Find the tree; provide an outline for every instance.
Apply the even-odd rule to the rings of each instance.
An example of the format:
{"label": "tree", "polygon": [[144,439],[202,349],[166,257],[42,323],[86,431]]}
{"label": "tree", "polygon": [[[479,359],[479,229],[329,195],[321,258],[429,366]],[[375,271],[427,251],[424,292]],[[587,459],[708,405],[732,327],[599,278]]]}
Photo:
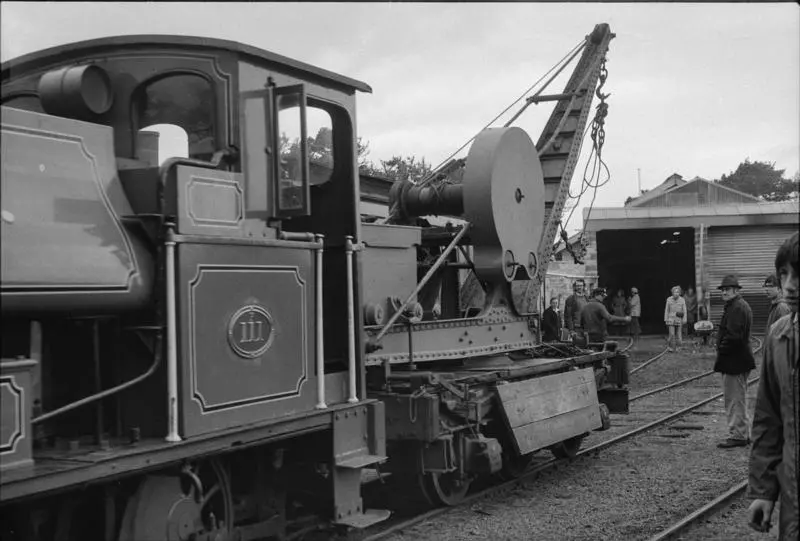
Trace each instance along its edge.
{"label": "tree", "polygon": [[419,162],[415,156],[395,156],[388,160],[381,160],[381,167],[377,168],[371,162],[366,166],[361,168],[361,172],[385,177],[392,180],[411,180],[415,182],[419,182],[431,172],[432,168],[428,162],[427,163],[423,157]]}
{"label": "tree", "polygon": [[765,201],[774,202],[790,200],[797,196],[797,192],[800,188],[800,180],[797,173],[792,180],[782,177],[786,169],[776,170],[774,162],[769,163],[757,161],[752,162],[748,159],[738,165],[736,170],[727,175],[723,175],[717,182],[721,185],[758,197]]}
{"label": "tree", "polygon": [[[332,130],[328,127],[321,127],[315,136],[311,137],[307,137],[307,144],[309,155],[309,162],[321,165],[331,166],[333,162],[333,149]],[[284,132],[280,136],[280,153],[283,157],[299,153],[299,138],[290,139]],[[360,136],[357,141],[357,153],[359,168],[371,165],[367,161],[366,157],[369,152],[368,143],[363,142]]]}
{"label": "tree", "polygon": [[[419,161],[413,156],[395,156],[388,160],[381,160],[379,167],[367,159],[369,152],[369,144],[360,137],[357,140],[357,155],[359,172],[365,174],[385,177],[391,180],[408,180],[419,181],[426,177],[433,169],[424,158]],[[327,127],[321,127],[315,136],[307,138],[307,142],[310,162],[319,165],[331,165],[333,161],[333,151],[332,130]],[[299,138],[291,139],[283,132],[280,137],[280,154],[285,158],[299,154]]]}

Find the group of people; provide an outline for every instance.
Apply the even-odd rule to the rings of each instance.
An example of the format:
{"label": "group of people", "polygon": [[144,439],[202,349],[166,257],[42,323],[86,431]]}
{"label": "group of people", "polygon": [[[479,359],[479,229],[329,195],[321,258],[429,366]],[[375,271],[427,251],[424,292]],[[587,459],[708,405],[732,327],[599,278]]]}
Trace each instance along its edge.
{"label": "group of people", "polygon": [[589,342],[603,342],[608,338],[608,323],[628,324],[635,343],[639,341],[640,330],[639,319],[641,315],[641,303],[637,288],[631,288],[631,296],[626,299],[622,290],[617,293],[621,301],[614,300],[611,313],[606,306],[607,293],[604,288],[594,288],[590,297],[585,294],[585,280],[579,279],[573,283],[573,293],[565,300],[563,323],[559,314],[557,298],[550,298],[550,305],[543,314],[542,321],[543,341],[556,341],[563,335],[574,335],[582,331]]}
{"label": "group of people", "polygon": [[[800,356],[798,325],[798,306],[800,294],[800,272],[798,268],[799,236],[796,232],[781,245],[774,260],[775,273],[766,277],[763,287],[772,304],[765,331],[762,362],[753,419],[748,419],[746,394],[749,375],[756,365],[750,339],[752,328],[752,310],[740,293],[742,288],[736,275],[725,276],[719,286],[724,306],[718,330],[714,371],[721,373],[727,421],[728,435],[717,447],[725,449],[751,446],[749,461],[749,496],[752,502],[748,510],[749,525],[760,532],[769,530],[775,502],[780,501],[779,533],[781,540],[799,540],[800,536],[798,489],[800,482]],[[593,343],[607,339],[607,324],[617,322],[630,323],[633,336],[638,341],[641,306],[637,289],[633,288],[625,306],[617,299],[625,295],[618,292],[609,311],[604,304],[606,291],[596,287],[589,299],[582,293],[586,283],[579,279],[574,285],[574,294],[566,299],[563,326],[570,334],[582,329]],[[680,287],[674,286],[666,302],[664,320],[669,330],[670,347],[681,342],[681,329],[685,323],[690,330],[710,324],[707,309],[690,288],[684,296]],[[558,313],[558,300],[553,298],[543,317],[543,340],[556,340],[562,326]]]}

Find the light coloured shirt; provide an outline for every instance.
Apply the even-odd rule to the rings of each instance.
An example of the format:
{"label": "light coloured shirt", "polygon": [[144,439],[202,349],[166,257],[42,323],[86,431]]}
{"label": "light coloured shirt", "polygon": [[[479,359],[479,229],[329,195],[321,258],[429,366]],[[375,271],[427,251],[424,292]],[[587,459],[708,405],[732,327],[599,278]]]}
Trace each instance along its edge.
{"label": "light coloured shirt", "polygon": [[629,304],[631,317],[641,317],[641,302],[640,298],[638,294],[633,294],[630,299]]}
{"label": "light coloured shirt", "polygon": [[[685,301],[681,296],[676,299],[673,296],[667,297],[664,314],[664,320],[667,325],[679,325],[687,323],[687,311]],[[677,313],[682,313],[682,317],[678,317]]]}

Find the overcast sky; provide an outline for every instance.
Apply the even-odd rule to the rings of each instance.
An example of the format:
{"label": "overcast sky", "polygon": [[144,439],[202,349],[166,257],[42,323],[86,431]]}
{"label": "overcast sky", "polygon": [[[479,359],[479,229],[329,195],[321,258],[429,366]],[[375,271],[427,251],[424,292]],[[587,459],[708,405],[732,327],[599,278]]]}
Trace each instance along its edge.
{"label": "overcast sky", "polygon": [[[794,3],[623,4],[527,3],[492,4],[230,3],[19,3],[2,1],[2,61],[40,49],[70,42],[118,34],[171,34],[206,36],[234,40],[289,56],[371,84],[374,93],[358,96],[358,131],[370,148],[369,159],[376,163],[396,155],[413,155],[438,165],[527,89],[599,23],[607,22],[617,37],[611,42],[607,65],[609,76],[604,90],[610,93],[604,154],[612,180],[598,191],[595,206],[620,206],[627,197],[637,193],[637,169],[641,169],[642,188],[653,188],[674,172],[690,178],[718,179],[745,159],[773,162],[790,177],[800,170],[800,8]],[[553,104],[542,104],[528,110],[517,123],[536,141]],[[584,161],[580,162],[573,181],[573,190],[579,187]],[[569,229],[581,226],[580,214],[576,212]],[[560,93],[564,82],[547,90]]]}

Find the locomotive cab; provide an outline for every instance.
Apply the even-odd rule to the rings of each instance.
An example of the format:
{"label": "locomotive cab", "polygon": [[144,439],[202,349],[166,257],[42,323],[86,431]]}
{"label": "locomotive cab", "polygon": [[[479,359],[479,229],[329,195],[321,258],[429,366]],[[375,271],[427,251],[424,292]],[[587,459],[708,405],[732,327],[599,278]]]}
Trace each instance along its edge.
{"label": "locomotive cab", "polygon": [[[184,520],[168,510],[190,496],[201,503],[203,482],[220,487],[213,499],[186,511],[195,517],[193,534],[284,535],[302,521],[291,510],[322,515],[339,524],[365,526],[388,515],[364,510],[360,496],[360,468],[385,461],[382,404],[365,396],[364,368],[352,352],[360,350],[358,276],[353,246],[360,233],[355,145],[355,92],[371,90],[366,84],[252,47],[216,40],[163,36],[134,36],[94,40],[43,51],[8,62],[2,69],[3,173],[2,178],[3,456],[0,510],[19,517],[11,531],[27,539],[48,538],[55,524],[74,511],[64,507],[81,483],[99,487],[78,505],[92,510],[99,500],[113,501],[120,512],[107,514],[99,526],[115,539],[161,539],[151,528]],[[98,538],[75,521],[66,527],[71,539]],[[29,523],[42,506],[57,510],[42,525]],[[120,478],[124,489],[109,497],[104,484]],[[267,490],[272,507],[255,503]],[[24,499],[46,502],[25,507]],[[44,477],[38,466],[52,469]]]}

